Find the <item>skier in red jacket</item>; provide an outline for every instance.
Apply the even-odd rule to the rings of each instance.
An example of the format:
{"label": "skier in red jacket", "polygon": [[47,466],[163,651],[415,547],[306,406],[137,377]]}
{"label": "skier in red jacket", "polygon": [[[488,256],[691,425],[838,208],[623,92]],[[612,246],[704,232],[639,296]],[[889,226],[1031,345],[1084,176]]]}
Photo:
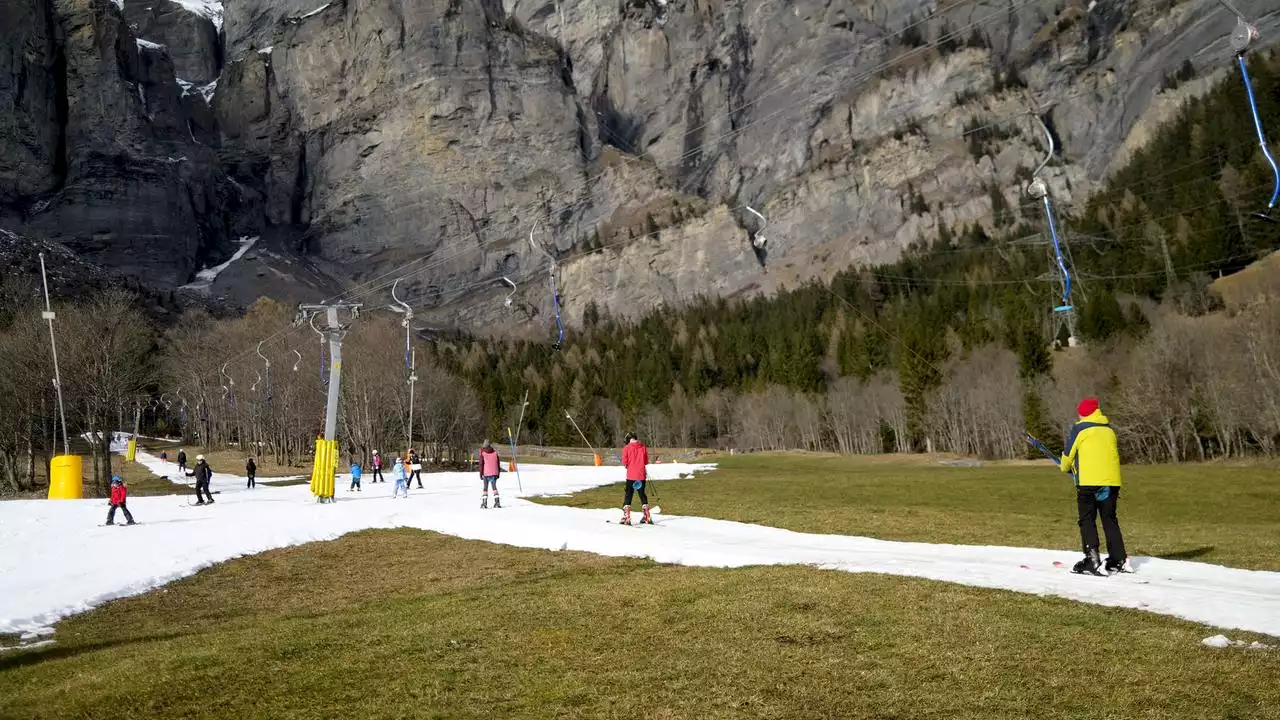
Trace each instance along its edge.
{"label": "skier in red jacket", "polygon": [[494,503],[493,508],[501,508],[497,485],[497,481],[501,471],[501,465],[499,455],[487,439],[480,452],[480,474],[483,485],[482,509],[488,508],[488,488],[492,487]]}
{"label": "skier in red jacket", "polygon": [[648,458],[647,447],[639,440],[634,432],[629,432],[626,436],[627,443],[622,452],[622,461],[626,469],[626,477],[622,524],[631,525],[630,515],[633,492],[638,492],[642,507],[643,514],[640,524],[653,524],[650,513],[645,487],[647,480],[647,470]]}
{"label": "skier in red jacket", "polygon": [[111,484],[110,505],[111,506],[108,514],[106,525],[114,525],[114,517],[117,507],[123,511],[128,525],[136,524],[129,510],[126,505],[127,489],[122,479],[118,476],[113,476]]}

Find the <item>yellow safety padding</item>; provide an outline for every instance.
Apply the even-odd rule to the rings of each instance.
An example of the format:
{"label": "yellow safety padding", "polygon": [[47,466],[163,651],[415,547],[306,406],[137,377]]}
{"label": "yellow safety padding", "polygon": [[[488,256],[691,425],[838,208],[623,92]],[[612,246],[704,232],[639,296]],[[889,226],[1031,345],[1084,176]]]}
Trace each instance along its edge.
{"label": "yellow safety padding", "polygon": [[310,485],[311,492],[318,498],[333,499],[335,492],[335,475],[337,467],[338,453],[338,444],[336,440],[330,441],[318,437],[316,445],[316,451]]}
{"label": "yellow safety padding", "polygon": [[126,462],[136,462],[136,456],[137,442],[136,438],[130,438],[127,442],[127,448],[125,458]]}
{"label": "yellow safety padding", "polygon": [[603,462],[601,457],[597,452],[594,456],[594,464],[597,468],[603,466]]}
{"label": "yellow safety padding", "polygon": [[48,499],[83,499],[82,457],[75,455],[61,455],[52,458],[50,472],[51,478]]}

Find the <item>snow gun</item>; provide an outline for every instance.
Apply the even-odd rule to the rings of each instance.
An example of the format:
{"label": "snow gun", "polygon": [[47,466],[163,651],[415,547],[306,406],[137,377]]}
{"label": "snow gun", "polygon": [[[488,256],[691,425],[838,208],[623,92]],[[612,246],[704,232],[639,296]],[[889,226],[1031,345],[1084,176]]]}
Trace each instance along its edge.
{"label": "snow gun", "polygon": [[[1061,459],[1039,440],[1028,432],[1024,430],[1024,437],[1026,442],[1038,451],[1048,460],[1052,461],[1057,465],[1061,465]],[[1076,476],[1074,469],[1070,474],[1074,479]]]}

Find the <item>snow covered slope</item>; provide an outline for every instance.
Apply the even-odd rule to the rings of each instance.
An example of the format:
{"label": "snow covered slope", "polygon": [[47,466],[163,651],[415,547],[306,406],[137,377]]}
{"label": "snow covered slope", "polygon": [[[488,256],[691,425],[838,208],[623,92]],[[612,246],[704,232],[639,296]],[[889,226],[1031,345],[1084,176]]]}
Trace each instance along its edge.
{"label": "snow covered slope", "polygon": [[[805,564],[824,569],[904,575],[1066,598],[1108,606],[1137,608],[1226,628],[1280,635],[1280,573],[1241,570],[1200,563],[1134,558],[1137,574],[1106,578],[1075,576],[1053,562],[1072,563],[1077,559],[1073,552],[1018,548],[945,545],[884,541],[858,537],[808,534],[748,524],[661,514],[655,527],[628,528],[604,522],[617,518],[618,511],[542,506],[519,498],[571,492],[620,481],[620,467],[521,466],[522,494],[512,473],[502,475],[503,509],[479,509],[480,484],[472,472],[424,475],[426,490],[411,490],[410,499],[391,499],[391,484],[365,484],[362,493],[346,493],[349,478],[340,478],[337,504],[316,505],[306,485],[245,490],[244,479],[215,472],[213,490],[221,491],[214,506],[192,507],[190,497],[135,497],[128,502],[140,526],[101,528],[107,508],[105,500],[0,502],[0,632],[30,631],[111,599],[140,593],[229,558],[325,539],[368,528],[416,527],[471,539],[552,550],[582,550],[610,556],[636,556],[692,566],[733,567],[763,564]],[[669,480],[714,466],[673,464],[650,466],[654,479]],[[142,452],[139,459],[156,473],[176,479],[176,468]],[[658,491],[679,492],[676,483]]]}

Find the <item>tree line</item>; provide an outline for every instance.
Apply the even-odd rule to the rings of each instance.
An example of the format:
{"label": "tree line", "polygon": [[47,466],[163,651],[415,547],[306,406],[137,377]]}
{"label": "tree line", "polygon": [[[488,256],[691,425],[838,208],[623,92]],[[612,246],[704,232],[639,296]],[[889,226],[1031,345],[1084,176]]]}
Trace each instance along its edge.
{"label": "tree line", "polygon": [[[205,448],[237,448],[247,456],[270,457],[284,465],[309,465],[316,439],[323,432],[328,359],[321,360],[319,338],[306,326],[272,338],[294,318],[293,310],[271,300],[259,300],[241,319],[217,319],[201,311],[189,312],[162,327],[139,311],[136,296],[115,290],[55,307],[60,369],[72,451],[87,455],[88,492],[105,494],[113,471],[109,443],[113,430],[131,430],[138,421],[143,434],[181,438],[184,443]],[[369,456],[375,448],[388,455],[407,450],[411,442],[424,458],[441,464],[465,459],[485,429],[481,405],[469,386],[451,377],[419,347],[412,437],[409,431],[407,370],[403,361],[404,332],[392,317],[365,316],[354,324],[344,343],[339,424],[343,459]],[[0,287],[4,310],[0,317],[0,387],[0,490],[27,493],[47,482],[49,458],[62,452],[48,330],[40,315],[38,286],[12,279]]]}

